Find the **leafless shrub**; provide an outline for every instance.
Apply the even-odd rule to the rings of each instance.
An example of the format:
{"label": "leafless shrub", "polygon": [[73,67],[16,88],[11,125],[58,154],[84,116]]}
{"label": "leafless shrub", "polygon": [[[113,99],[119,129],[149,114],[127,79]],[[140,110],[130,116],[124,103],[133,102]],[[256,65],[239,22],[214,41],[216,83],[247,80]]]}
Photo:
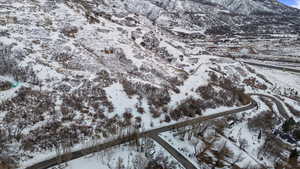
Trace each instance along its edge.
{"label": "leafless shrub", "polygon": [[133,117],[133,116],[130,110],[126,110],[123,114],[123,117],[125,120],[126,125],[129,126],[131,124],[131,120]]}
{"label": "leafless shrub", "polygon": [[150,113],[151,113],[153,118],[157,118],[160,117],[161,113],[159,110],[152,106],[149,107]]}
{"label": "leafless shrub", "polygon": [[145,169],[164,169],[162,165],[158,164],[156,161],[152,160],[153,161],[150,161],[147,165]]}
{"label": "leafless shrub", "polygon": [[200,105],[200,107],[201,107],[203,111],[207,109],[212,108],[212,109],[217,108],[217,106],[214,100],[205,100],[207,101],[203,101]]}
{"label": "leafless shrub", "polygon": [[168,82],[173,85],[178,86],[183,85],[183,81],[182,81],[177,77],[171,77],[167,79]]}
{"label": "leafless shrub", "polygon": [[256,78],[252,77],[247,79],[246,79],[242,82],[245,83],[247,85],[252,87],[255,88],[263,90],[266,90],[267,88],[267,86],[266,85],[259,82],[259,80],[258,82]]}
{"label": "leafless shrub", "polygon": [[261,129],[263,129],[263,131],[271,131],[275,125],[276,123],[275,119],[273,117],[273,113],[269,111],[265,111],[263,112],[262,112],[256,116],[248,120],[248,127],[250,130],[257,131]]}
{"label": "leafless shrub", "polygon": [[183,117],[182,116],[181,112],[180,112],[175,109],[175,110],[170,112],[170,117],[174,120],[178,120]]}
{"label": "leafless shrub", "polygon": [[[13,50],[14,44],[7,46],[4,45],[0,43],[0,75],[10,75],[14,77],[16,79],[14,80],[28,82],[34,84],[38,84],[40,83],[32,67],[29,64],[27,67],[23,67],[19,66],[17,56],[15,55],[19,55],[20,52],[14,52]],[[26,55],[22,51],[20,55]]]}
{"label": "leafless shrub", "polygon": [[203,102],[202,109],[204,110],[208,108],[214,108],[218,106],[230,106],[242,104],[244,105],[250,103],[251,99],[248,95],[246,95],[242,89],[235,88],[231,80],[226,79],[222,79],[224,80],[208,84],[207,86],[201,86],[196,90],[197,94],[198,92],[202,98],[207,100]]}
{"label": "leafless shrub", "polygon": [[169,91],[166,89],[162,89],[152,88],[147,95],[148,103],[151,105],[153,105],[158,108],[161,107],[162,107],[170,102],[171,98],[170,99]]}
{"label": "leafless shrub", "polygon": [[213,120],[212,123],[215,127],[215,130],[219,133],[224,134],[224,131],[225,127],[229,126],[228,125],[225,119],[216,119],[218,120]]}
{"label": "leafless shrub", "polygon": [[133,161],[133,168],[136,169],[141,169],[146,167],[148,162],[148,159],[143,156],[139,154],[140,155],[136,155],[133,160],[132,163]]}
{"label": "leafless shrub", "polygon": [[235,105],[233,104],[237,101],[235,100],[236,98],[234,97],[234,93],[228,90],[220,90],[217,94],[217,95],[214,99],[214,100],[217,106],[218,105],[230,106]]}
{"label": "leafless shrub", "polygon": [[155,161],[157,167],[162,167],[162,169],[176,169],[178,165],[179,164],[174,162],[174,161],[168,159],[170,158],[165,156],[161,153],[156,156],[158,157],[155,157],[153,161]]}
{"label": "leafless shrub", "polygon": [[181,102],[175,109],[170,112],[170,115],[172,119],[177,120],[184,116],[190,117],[194,117],[196,115],[201,115],[201,105],[202,101],[200,99],[196,99],[191,97]]}
{"label": "leafless shrub", "polygon": [[227,158],[232,158],[234,154],[226,145],[226,143],[224,143],[221,148],[217,151],[213,150],[212,152],[215,156],[217,158],[216,165],[215,163],[216,167],[220,167],[221,168],[225,166],[226,165],[222,162]]}
{"label": "leafless shrub", "polygon": [[164,121],[168,123],[172,120],[171,119],[169,115],[165,115]]}
{"label": "leafless shrub", "polygon": [[54,53],[53,55],[53,59],[58,62],[63,63],[67,63],[73,58],[73,54],[66,52],[62,52],[58,53]]}
{"label": "leafless shrub", "polygon": [[136,94],[137,94],[137,90],[136,89],[133,85],[132,83],[127,80],[122,80],[121,83],[124,89],[124,90],[128,96],[132,96]]}
{"label": "leafless shrub", "polygon": [[264,144],[260,147],[259,148],[258,156],[264,156],[268,155],[271,156],[275,158],[283,159],[285,158],[283,153],[285,149],[286,146],[285,143],[278,138],[272,134],[266,134],[266,138]]}
{"label": "leafless shrub", "polygon": [[79,30],[78,29],[76,26],[68,26],[64,28],[63,28],[61,32],[66,36],[70,37],[75,38],[75,37]]}
{"label": "leafless shrub", "polygon": [[159,43],[160,43],[158,39],[152,31],[147,33],[142,37],[143,41],[143,42],[140,44],[144,47],[149,50],[155,50],[159,47]]}
{"label": "leafless shrub", "polygon": [[141,113],[139,114],[144,114],[145,112],[144,108],[142,107],[136,106],[137,108],[137,112]]}
{"label": "leafless shrub", "polygon": [[147,98],[148,100],[149,105],[152,105],[158,108],[161,107],[162,107],[170,102],[170,95],[168,89],[164,88],[158,88],[150,84],[146,84],[138,82],[137,83],[133,83],[127,80],[122,80],[121,82],[123,86],[124,90],[129,97],[135,95],[137,95],[143,98]]}
{"label": "leafless shrub", "polygon": [[219,82],[219,86],[223,88],[223,89],[232,90],[236,88],[234,85],[234,84],[231,79],[225,78],[221,78]]}
{"label": "leafless shrub", "polygon": [[211,99],[215,97],[216,93],[212,85],[208,85],[206,86],[202,86],[197,89],[196,92],[199,92],[202,97],[202,98],[206,100]]}

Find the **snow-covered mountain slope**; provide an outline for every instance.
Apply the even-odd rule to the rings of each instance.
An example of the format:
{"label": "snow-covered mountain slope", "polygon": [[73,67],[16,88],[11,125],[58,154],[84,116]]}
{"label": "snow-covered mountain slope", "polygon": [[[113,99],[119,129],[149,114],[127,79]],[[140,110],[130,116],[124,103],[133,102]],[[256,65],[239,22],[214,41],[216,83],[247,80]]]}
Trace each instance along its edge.
{"label": "snow-covered mountain slope", "polygon": [[249,0],[201,0],[197,1],[193,0],[184,1],[174,0],[175,1],[165,0],[160,1],[154,0],[141,1],[131,0],[127,2],[129,7],[128,9],[133,12],[141,14],[148,17],[148,18],[165,27],[170,27],[170,25],[183,25],[192,29],[199,29],[199,27],[206,30],[211,33],[216,34],[224,34],[223,32],[218,30],[220,26],[225,27],[228,33],[282,33],[294,33],[299,32],[299,19],[300,13],[298,9],[286,6],[278,1],[268,0],[261,1]]}
{"label": "snow-covered mountain slope", "polygon": [[[247,0],[210,0],[213,2],[221,5],[227,8],[232,11],[243,14],[247,14],[248,15],[255,12],[273,12],[272,10],[265,6],[264,7],[263,1]],[[275,10],[274,12],[276,12]]]}
{"label": "snow-covered mountain slope", "polygon": [[[119,135],[137,130],[142,131],[210,113],[247,104],[245,92],[257,92],[279,94],[294,98],[299,90],[299,76],[286,72],[279,75],[270,71],[256,71],[247,65],[231,58],[235,57],[248,58],[273,59],[295,61],[297,65],[300,48],[299,37],[299,10],[290,8],[272,1],[255,1],[243,2],[240,9],[238,4],[231,6],[224,1],[192,0],[69,0],[2,0],[0,4],[0,144],[0,153],[10,154],[22,167],[33,161],[37,161],[41,153],[55,155],[54,151],[61,147],[68,148],[90,144],[89,140],[107,141]],[[272,13],[260,12],[271,9]],[[261,3],[265,7],[256,7]],[[287,81],[283,78],[293,79]]]}

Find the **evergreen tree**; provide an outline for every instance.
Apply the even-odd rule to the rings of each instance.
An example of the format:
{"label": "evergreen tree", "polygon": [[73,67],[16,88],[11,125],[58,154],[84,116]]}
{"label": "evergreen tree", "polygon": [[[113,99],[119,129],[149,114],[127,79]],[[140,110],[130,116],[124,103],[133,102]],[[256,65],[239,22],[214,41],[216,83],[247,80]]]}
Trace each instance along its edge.
{"label": "evergreen tree", "polygon": [[290,154],[289,159],[297,159],[299,155],[297,151],[297,149],[293,149]]}
{"label": "evergreen tree", "polygon": [[258,140],[260,140],[262,136],[262,134],[261,129],[258,136]]}
{"label": "evergreen tree", "polygon": [[282,126],[282,130],[285,132],[289,132],[296,123],[294,119],[292,117],[290,118],[284,122],[284,124]]}

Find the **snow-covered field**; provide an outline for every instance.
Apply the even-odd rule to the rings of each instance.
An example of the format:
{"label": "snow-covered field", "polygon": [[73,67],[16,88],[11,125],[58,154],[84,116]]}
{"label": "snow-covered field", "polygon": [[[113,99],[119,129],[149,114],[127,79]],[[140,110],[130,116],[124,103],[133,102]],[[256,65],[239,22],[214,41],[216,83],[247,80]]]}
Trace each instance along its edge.
{"label": "snow-covered field", "polygon": [[[95,169],[104,169],[121,168],[128,169],[145,168],[151,162],[155,162],[156,164],[160,164],[171,167],[174,169],[183,169],[179,163],[169,154],[161,148],[159,144],[156,143],[149,139],[147,140],[142,140],[142,145],[143,144],[148,144],[139,146],[131,145],[126,144],[115,147],[106,151],[95,153],[69,162],[62,165],[60,165],[67,169],[80,169],[84,168]],[[143,147],[144,151],[141,151],[141,147]],[[54,169],[58,167],[53,167]]]}

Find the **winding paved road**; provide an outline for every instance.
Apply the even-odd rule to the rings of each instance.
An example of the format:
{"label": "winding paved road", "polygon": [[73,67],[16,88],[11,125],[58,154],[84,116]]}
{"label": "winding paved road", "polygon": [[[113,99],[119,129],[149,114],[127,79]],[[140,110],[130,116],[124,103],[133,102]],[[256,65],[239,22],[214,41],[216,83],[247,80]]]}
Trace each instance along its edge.
{"label": "winding paved road", "polygon": [[181,162],[181,165],[187,169],[197,169],[197,167],[196,167],[184,156],[179,152],[172,146],[159,136],[157,135],[151,135],[150,138],[151,138],[161,145],[164,149],[168,151],[180,164]]}
{"label": "winding paved road", "polygon": [[[168,143],[156,134],[157,135],[150,135],[150,137],[156,141],[158,143],[166,150],[179,162],[187,169],[197,169],[197,167],[196,167],[187,159],[178,151]],[[276,105],[280,114],[286,119],[290,118],[289,117],[287,112],[282,103],[283,102],[278,101],[277,98],[274,97],[269,95],[261,94],[249,94],[253,96],[265,97],[271,99]],[[256,159],[255,160],[256,162],[261,165]],[[246,153],[247,153],[244,149],[243,151]]]}
{"label": "winding paved road", "polygon": [[265,97],[270,99],[275,103],[277,108],[278,108],[279,113],[286,119],[289,119],[289,114],[285,108],[282,102],[279,101],[279,99],[272,96],[263,94],[260,94],[257,96],[261,97]]}
{"label": "winding paved road", "polygon": [[260,63],[248,62],[249,61],[238,60],[240,61],[247,64],[255,66],[264,67],[274,69],[285,71],[293,72],[296,73],[300,73],[300,69],[296,69],[283,67],[279,66],[272,65],[268,65]]}
{"label": "winding paved road", "polygon": [[[249,105],[232,110],[222,112],[206,116],[203,116],[193,119],[166,126],[139,133],[132,134],[127,136],[121,137],[115,140],[105,143],[100,144],[87,148],[82,149],[71,153],[62,154],[61,156],[52,158],[35,164],[26,168],[27,169],[44,169],[58,165],[93,153],[101,151],[108,148],[135,140],[144,137],[149,137],[153,139],[159,143],[163,147],[177,160],[187,169],[193,169],[196,167],[191,163],[182,155],[166,142],[157,135],[160,133],[187,126],[189,126],[200,123],[204,121],[210,120],[225,116],[234,114],[252,109],[258,106],[255,100],[252,99]],[[250,96],[254,96],[265,97],[272,99],[275,103],[278,108],[279,112],[287,119],[288,115],[282,103],[275,98],[271,96],[262,94],[250,94]]]}
{"label": "winding paved road", "polygon": [[[112,141],[106,143],[100,144],[94,146],[69,153],[63,154],[59,157],[55,157],[35,164],[26,168],[27,169],[44,169],[58,165],[96,152],[118,145],[131,141],[144,137],[150,137],[156,141],[161,145],[169,152],[173,155],[175,159],[179,161],[186,169],[194,169],[195,167],[189,161],[166,142],[158,136],[158,134],[164,132],[172,130],[178,128],[180,128],[203,122],[204,121],[214,119],[225,116],[249,110],[254,108],[258,106],[256,102],[252,98],[251,104],[234,110],[226,111],[218,113],[211,115],[199,117],[194,119],[185,121],[151,130],[122,137]],[[288,114],[282,103],[277,99],[269,95],[259,94],[250,94],[251,96],[255,96],[266,97],[272,99],[276,105],[278,109],[280,114],[285,118],[289,118]],[[296,69],[280,67],[279,66],[267,65],[252,62],[242,61],[244,63],[256,66],[264,67],[286,71],[294,72],[296,73],[300,73],[300,70]]]}
{"label": "winding paved road", "polygon": [[248,105],[234,110],[226,111],[206,116],[202,116],[194,119],[185,121],[151,130],[135,134],[128,135],[106,143],[100,144],[79,150],[69,153],[63,154],[58,157],[56,157],[40,162],[28,167],[25,168],[27,169],[44,169],[58,165],[87,155],[90,154],[118,145],[144,137],[150,137],[154,135],[158,135],[160,133],[164,132],[178,128],[180,128],[191,125],[201,123],[201,122],[229,115],[234,114],[252,109],[256,107],[257,105],[256,101],[252,100],[252,102]]}

